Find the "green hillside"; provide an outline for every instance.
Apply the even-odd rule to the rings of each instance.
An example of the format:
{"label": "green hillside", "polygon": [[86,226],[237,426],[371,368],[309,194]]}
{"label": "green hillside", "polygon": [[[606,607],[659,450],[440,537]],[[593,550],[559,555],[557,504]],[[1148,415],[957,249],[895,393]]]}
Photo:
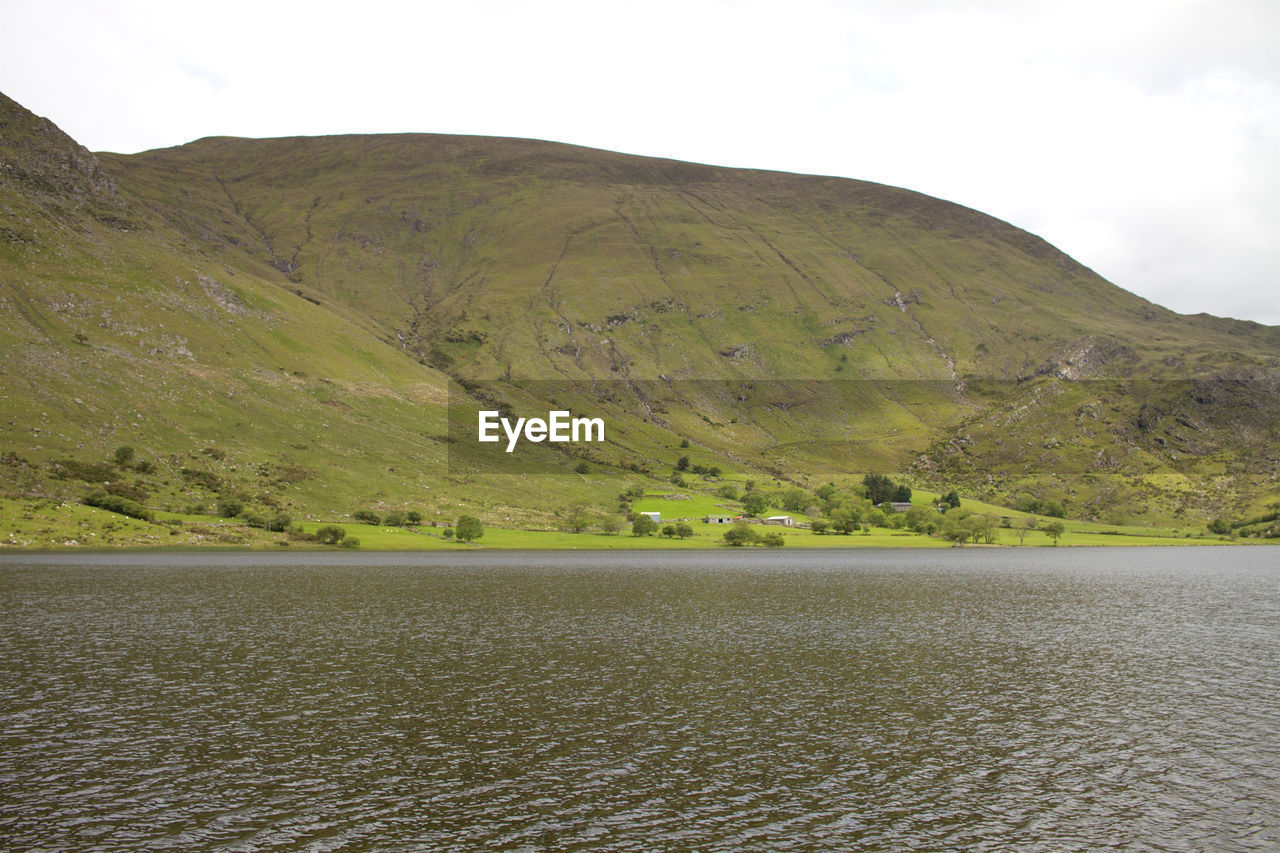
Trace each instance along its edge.
{"label": "green hillside", "polygon": [[[12,497],[77,499],[106,473],[142,489],[156,509],[209,508],[228,493],[299,517],[334,518],[362,507],[419,509],[430,519],[474,510],[494,525],[549,524],[573,501],[616,513],[616,494],[633,484],[665,482],[681,454],[720,477],[687,476],[687,488],[711,494],[726,483],[855,485],[868,470],[1005,504],[1057,501],[1078,518],[1198,527],[1214,517],[1265,513],[1276,498],[1280,328],[1175,314],[1117,288],[1035,236],[980,213],[906,190],[842,179],[706,167],[524,140],[412,135],[247,140],[214,138],[136,155],[92,155],[47,122],[0,95],[0,314],[1,488]],[[604,416],[611,424],[607,444],[535,452],[533,468],[493,469],[473,460],[446,408],[466,414],[483,402],[531,415],[557,406]],[[76,477],[77,463],[103,463],[126,444],[148,465]]]}

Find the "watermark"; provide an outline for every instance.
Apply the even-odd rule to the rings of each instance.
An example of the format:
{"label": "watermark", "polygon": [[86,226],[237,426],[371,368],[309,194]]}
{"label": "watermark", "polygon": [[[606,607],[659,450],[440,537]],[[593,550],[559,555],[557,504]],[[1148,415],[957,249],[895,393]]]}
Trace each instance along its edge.
{"label": "watermark", "polygon": [[478,417],[478,428],[477,441],[482,442],[500,442],[502,438],[498,433],[499,426],[507,441],[506,452],[512,454],[521,438],[536,443],[547,441],[551,443],[564,443],[603,442],[605,438],[604,419],[597,417],[573,417],[569,410],[551,410],[546,419],[517,417],[514,423],[508,418],[503,417],[500,410],[480,410]]}

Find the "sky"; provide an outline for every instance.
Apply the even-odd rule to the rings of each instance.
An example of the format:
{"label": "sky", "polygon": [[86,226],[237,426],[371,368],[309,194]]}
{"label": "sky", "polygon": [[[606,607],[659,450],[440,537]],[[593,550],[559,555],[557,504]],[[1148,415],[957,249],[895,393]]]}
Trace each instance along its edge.
{"label": "sky", "polygon": [[343,133],[424,132],[527,137],[710,164],[848,177],[901,186],[981,210],[1036,233],[1119,286],[1181,313],[1204,312],[1280,326],[1280,0],[785,0],[648,0],[644,2],[467,0],[174,3],[131,0],[0,0],[0,89],[92,150],[130,153],[214,135],[257,137]]}

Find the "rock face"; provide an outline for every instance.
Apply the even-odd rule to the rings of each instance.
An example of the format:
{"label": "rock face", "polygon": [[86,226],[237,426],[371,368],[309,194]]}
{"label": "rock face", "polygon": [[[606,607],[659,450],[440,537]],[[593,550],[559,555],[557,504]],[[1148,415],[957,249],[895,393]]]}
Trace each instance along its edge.
{"label": "rock face", "polygon": [[[57,221],[70,225],[84,215],[118,228],[132,227],[127,218],[127,205],[118,192],[118,185],[103,168],[98,158],[46,119],[36,116],[0,92],[0,198],[19,198],[35,204]],[[0,212],[0,239],[21,243],[37,242],[38,234],[33,222],[7,205]]]}
{"label": "rock face", "polygon": [[25,183],[29,190],[57,196],[61,199],[108,199],[114,204],[123,204],[117,195],[117,185],[103,170],[98,158],[62,131],[48,119],[36,116],[0,92],[0,176],[7,182]]}

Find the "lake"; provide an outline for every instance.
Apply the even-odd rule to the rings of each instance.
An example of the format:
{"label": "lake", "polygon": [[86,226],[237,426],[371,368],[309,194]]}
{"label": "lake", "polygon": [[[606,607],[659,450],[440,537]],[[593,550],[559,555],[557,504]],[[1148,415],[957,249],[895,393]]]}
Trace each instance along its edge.
{"label": "lake", "polygon": [[0,848],[63,850],[745,851],[1018,850],[1262,851],[1280,849],[1280,550],[1265,547],[751,552],[197,553],[0,555]]}

